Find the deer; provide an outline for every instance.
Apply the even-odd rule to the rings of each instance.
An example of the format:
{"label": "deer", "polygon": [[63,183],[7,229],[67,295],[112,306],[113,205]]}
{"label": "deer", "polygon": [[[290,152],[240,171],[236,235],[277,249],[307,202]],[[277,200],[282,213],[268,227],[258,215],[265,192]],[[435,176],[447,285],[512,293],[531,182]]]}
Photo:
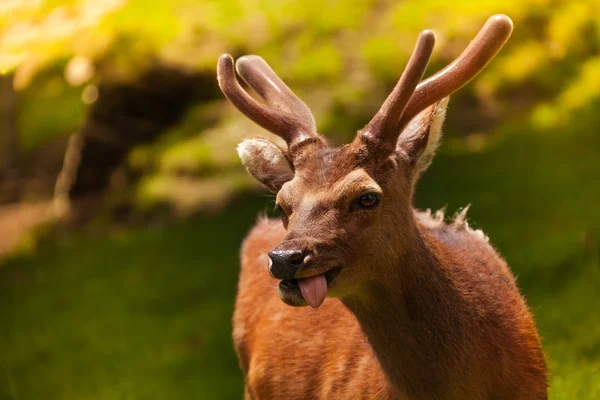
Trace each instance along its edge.
{"label": "deer", "polygon": [[[472,80],[498,53],[513,31],[513,22],[506,15],[491,16],[471,43],[451,64],[422,81],[436,38],[431,30],[422,31],[399,81],[372,120],[357,132],[352,142],[337,148],[318,132],[312,113],[260,56],[250,55],[236,59],[226,53],[218,59],[217,78],[223,94],[236,108],[261,127],[286,140],[287,149],[265,138],[244,139],[238,146],[239,157],[250,175],[276,195],[276,207],[282,218],[260,218],[243,241],[238,289],[233,320],[233,341],[245,382],[244,399],[536,399],[548,399],[546,360],[532,314],[521,293],[512,272],[481,230],[470,228],[465,209],[448,219],[443,212],[419,211],[412,206],[417,180],[430,164],[439,143],[449,96]],[[265,101],[260,101],[240,85],[237,75]]]}

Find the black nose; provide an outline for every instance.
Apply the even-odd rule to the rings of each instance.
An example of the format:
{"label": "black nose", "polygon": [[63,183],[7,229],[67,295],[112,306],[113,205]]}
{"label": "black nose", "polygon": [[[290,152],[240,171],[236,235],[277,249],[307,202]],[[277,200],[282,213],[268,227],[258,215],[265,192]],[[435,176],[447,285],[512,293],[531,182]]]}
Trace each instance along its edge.
{"label": "black nose", "polygon": [[293,279],[296,272],[304,263],[305,257],[302,251],[296,250],[274,250],[268,254],[271,261],[269,269],[271,274],[278,279]]}

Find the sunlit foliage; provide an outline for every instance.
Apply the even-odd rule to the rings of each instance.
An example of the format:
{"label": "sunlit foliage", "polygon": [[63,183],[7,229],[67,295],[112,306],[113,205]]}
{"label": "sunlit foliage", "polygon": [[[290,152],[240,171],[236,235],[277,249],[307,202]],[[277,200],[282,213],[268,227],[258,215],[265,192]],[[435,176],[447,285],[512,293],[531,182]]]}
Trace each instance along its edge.
{"label": "sunlit foliage", "polygon": [[[598,398],[599,363],[599,318],[588,309],[594,298],[594,279],[598,273],[598,213],[591,203],[598,195],[592,172],[597,161],[600,102],[600,2],[591,0],[454,0],[361,0],[357,1],[271,0],[0,0],[0,73],[11,78],[19,100],[18,126],[20,151],[26,155],[75,132],[98,97],[98,88],[105,82],[134,82],[154,62],[213,76],[218,55],[260,53],[314,111],[319,129],[338,143],[349,139],[375,112],[400,75],[420,30],[431,27],[438,37],[429,75],[455,58],[491,14],[507,13],[516,26],[511,42],[476,80],[452,97],[442,154],[419,189],[426,207],[437,201],[440,191],[455,208],[474,200],[474,219],[493,227],[490,235],[512,264],[540,322],[552,370],[552,399]],[[164,203],[174,204],[181,216],[197,211],[200,204],[211,209],[224,205],[224,200],[250,185],[235,155],[235,144],[244,136],[267,135],[221,99],[193,106],[180,123],[149,144],[133,149],[126,163],[140,178],[133,187],[127,187],[112,197],[131,197],[137,211],[143,212]],[[89,242],[77,253],[66,245],[67,263],[58,255],[50,257],[52,268],[98,273],[105,258],[118,275],[126,274],[122,301],[138,302],[128,285],[143,281],[147,265],[155,260],[152,251],[165,243],[159,233],[137,233],[115,249]],[[97,342],[95,321],[88,321],[89,343],[109,346],[98,351],[106,357],[91,367],[105,380],[113,379],[112,368],[132,367],[140,372],[139,380],[154,381],[142,395],[170,387],[181,375],[165,377],[163,368],[181,362],[177,345],[149,364],[139,361],[123,343]],[[171,251],[162,255],[162,267],[176,260],[199,280],[219,277],[186,264],[200,256],[199,263],[222,262],[198,253],[197,242],[213,233],[202,227],[187,227],[166,242]],[[73,285],[64,283],[86,315],[98,314],[117,327],[131,323],[117,296],[108,303],[116,313],[104,312],[106,303],[87,291],[88,274]],[[227,217],[225,226],[235,226],[235,237],[224,235],[223,254],[227,254],[228,278],[211,290],[233,294],[236,249],[243,230],[236,219],[253,220],[255,207],[236,217]],[[27,326],[27,307],[41,307],[50,327],[68,336],[46,311],[55,293],[38,289],[38,258],[24,262],[33,276],[31,305],[22,302],[21,287],[16,287],[14,297],[25,309],[23,326]],[[224,375],[197,364],[185,376],[181,399],[200,387],[212,394],[219,392]],[[231,307],[230,297],[225,296],[218,311],[206,310],[206,325],[219,321],[218,335],[207,329],[205,342],[230,346],[227,336],[230,322],[218,319]],[[11,348],[12,361],[25,357],[35,374],[45,373],[35,348],[16,329],[7,334],[24,348]],[[62,365],[43,379],[60,388],[76,367],[92,364],[85,353],[72,365]],[[110,399],[132,388],[91,387],[85,382],[63,392],[73,396],[94,390]],[[197,285],[165,268],[165,277],[146,278],[159,289],[167,279],[195,292]],[[170,315],[157,312],[156,320],[145,320],[154,335],[170,336],[161,330]],[[186,334],[198,314],[189,309],[180,328]],[[24,376],[0,375],[0,380],[30,387]],[[225,370],[239,377],[233,354],[227,353]],[[30,321],[41,348],[47,337]],[[154,347],[152,336],[138,346],[145,351]],[[208,225],[214,232],[223,229],[223,219]],[[24,398],[10,385],[6,386],[12,398]],[[219,353],[215,350],[206,363],[219,363]],[[536,290],[557,287],[556,297]],[[112,279],[101,278],[100,289],[113,285]],[[174,300],[174,307],[185,307],[190,299]],[[114,255],[123,261],[125,268],[112,265]],[[113,346],[124,362],[115,364]],[[240,393],[237,380],[228,393]],[[162,302],[149,295],[151,308]],[[14,303],[5,303],[4,310],[14,310]],[[79,303],[80,289],[88,302]],[[31,386],[32,394],[45,388]],[[466,181],[465,170],[475,171]],[[155,374],[164,380],[147,379]]]}

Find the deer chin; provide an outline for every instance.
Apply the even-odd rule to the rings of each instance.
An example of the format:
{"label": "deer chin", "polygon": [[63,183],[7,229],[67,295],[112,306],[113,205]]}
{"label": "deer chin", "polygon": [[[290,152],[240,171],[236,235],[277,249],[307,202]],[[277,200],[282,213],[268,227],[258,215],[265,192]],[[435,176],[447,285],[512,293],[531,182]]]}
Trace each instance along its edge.
{"label": "deer chin", "polygon": [[283,280],[279,283],[278,292],[281,299],[288,305],[296,307],[301,307],[309,305],[313,308],[318,308],[323,302],[327,295],[328,289],[331,284],[340,271],[342,267],[334,267],[323,273],[304,278]]}

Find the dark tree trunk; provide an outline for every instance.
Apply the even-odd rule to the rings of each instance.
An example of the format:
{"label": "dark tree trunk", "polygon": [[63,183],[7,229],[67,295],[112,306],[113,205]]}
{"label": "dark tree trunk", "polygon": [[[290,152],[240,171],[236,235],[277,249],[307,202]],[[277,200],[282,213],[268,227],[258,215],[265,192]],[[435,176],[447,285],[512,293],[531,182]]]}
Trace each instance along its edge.
{"label": "dark tree trunk", "polygon": [[20,187],[18,183],[18,171],[17,166],[19,155],[17,119],[18,115],[18,98],[13,87],[13,75],[0,75],[0,203],[11,202],[19,198]]}
{"label": "dark tree trunk", "polygon": [[79,162],[72,166],[75,170],[67,174],[73,177],[69,185],[68,195],[73,200],[102,192],[108,184],[111,174],[122,162],[132,148],[137,145],[151,142],[167,129],[179,121],[190,104],[217,98],[219,93],[214,74],[191,74],[170,68],[162,67],[154,67],[134,83],[103,84],[99,86],[99,97],[90,110],[80,132]]}
{"label": "dark tree trunk", "polygon": [[9,178],[15,173],[18,156],[18,140],[17,117],[18,105],[17,96],[13,87],[13,75],[0,75],[0,178]]}

